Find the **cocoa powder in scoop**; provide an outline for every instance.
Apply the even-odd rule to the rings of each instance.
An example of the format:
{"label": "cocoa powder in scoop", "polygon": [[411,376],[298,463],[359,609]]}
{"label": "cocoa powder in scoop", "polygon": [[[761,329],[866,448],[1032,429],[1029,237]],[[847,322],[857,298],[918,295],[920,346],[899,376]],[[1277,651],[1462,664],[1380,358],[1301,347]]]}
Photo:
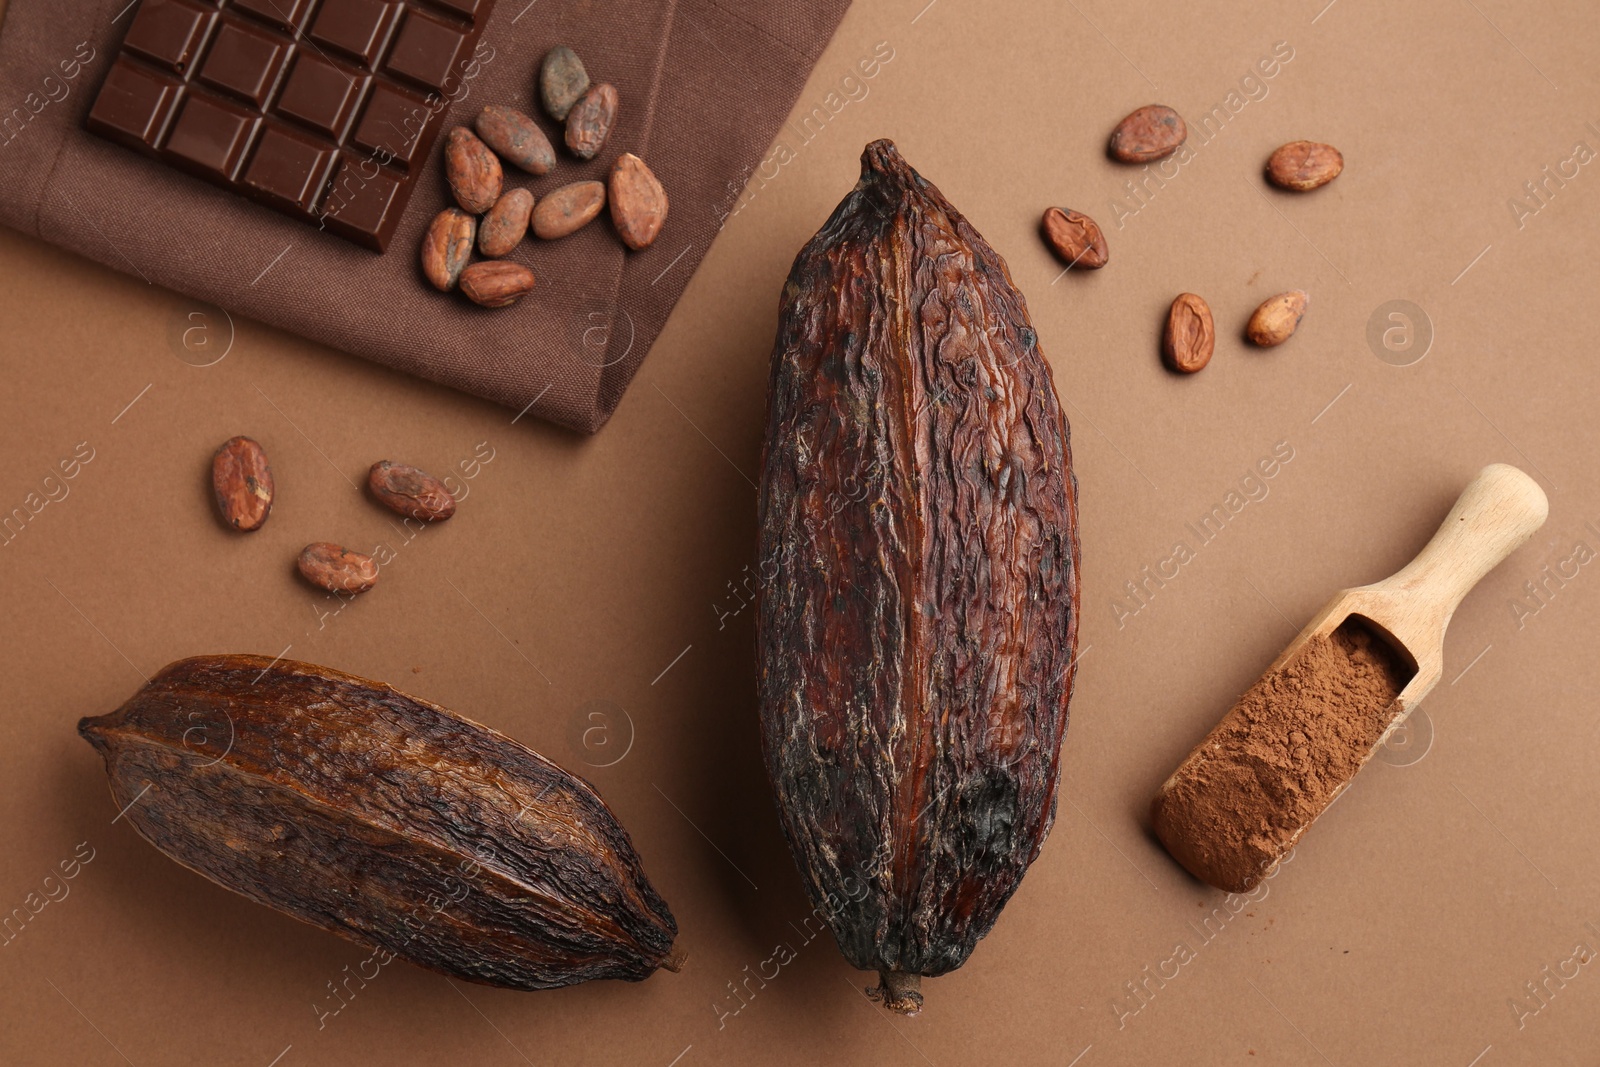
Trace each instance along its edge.
{"label": "cocoa powder in scoop", "polygon": [[1353,615],[1329,635],[1312,638],[1291,661],[1259,678],[1163,786],[1151,807],[1155,832],[1175,858],[1202,880],[1225,890],[1245,893],[1261,881],[1306,825],[1323,812],[1360,767],[1391,722],[1394,701],[1414,672],[1410,664],[1363,620]]}

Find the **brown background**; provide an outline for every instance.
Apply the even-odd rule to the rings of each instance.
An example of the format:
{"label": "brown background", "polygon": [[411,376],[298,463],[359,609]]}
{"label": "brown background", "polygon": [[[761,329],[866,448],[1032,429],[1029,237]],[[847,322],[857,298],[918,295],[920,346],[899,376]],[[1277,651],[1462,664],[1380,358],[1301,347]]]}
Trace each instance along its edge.
{"label": "brown background", "polygon": [[[588,440],[191,303],[8,232],[1,234],[0,511],[20,505],[81,441],[95,456],[0,552],[0,811],[5,815],[0,910],[22,906],[84,841],[95,856],[0,952],[0,1061],[19,1064],[702,1063],[1473,1064],[1580,1062],[1600,1041],[1600,971],[1573,962],[1536,1014],[1524,986],[1600,940],[1595,624],[1600,600],[1588,565],[1518,626],[1511,600],[1545,566],[1600,547],[1593,333],[1599,176],[1585,165],[1520,227],[1506,202],[1584,143],[1600,147],[1599,21],[1587,3],[1172,3],[1156,13],[1103,1],[858,0],[800,98],[807,113],[885,40],[894,58],[809,140],[790,126],[784,164],[756,176],[609,427]],[[924,1016],[902,1021],[869,1004],[831,944],[795,933],[808,908],[777,829],[756,746],[751,616],[730,593],[754,572],[754,488],[776,299],[793,253],[854,181],[860,146],[887,134],[1005,255],[1030,305],[1073,424],[1084,520],[1083,650],[1055,833],[994,931],[960,972],[928,983]],[[471,987],[394,962],[319,1029],[317,1008],[365,951],[236,898],[163,859],[114,818],[97,758],[72,730],[78,716],[111,709],[165,662],[192,653],[287,653],[391,682],[503,730],[589,775],[628,826],[692,956],[684,973],[531,995]],[[1551,495],[1549,524],[1463,603],[1446,645],[1446,674],[1408,738],[1372,764],[1255,903],[1197,933],[1224,897],[1188,879],[1145,833],[1142,810],[1156,784],[1334,589],[1387,576],[1417,550],[1475,469],[1499,459],[1529,470]],[[1104,159],[1103,138],[1122,113],[1157,98],[1197,120],[1282,40],[1294,57],[1118,228],[1111,201],[1136,174]],[[352,483],[380,456],[449,471],[484,441],[493,450],[451,523],[406,542]],[[256,435],[274,459],[279,503],[263,532],[234,537],[213,520],[203,483],[210,449],[235,432]],[[1218,536],[1119,628],[1114,599],[1282,440],[1295,456]],[[337,613],[291,573],[299,546],[323,538],[397,551],[378,589]],[[1154,356],[1162,308],[1183,288],[1210,299],[1222,334],[1212,366],[1192,380],[1169,377]],[[1039,211],[1052,202],[1093,212],[1109,231],[1111,266],[1064,279],[1033,233]],[[1348,163],[1337,184],[1304,198],[1264,190],[1258,168],[1273,146],[1301,136],[1337,143]],[[1391,299],[1420,306],[1435,334],[1421,362],[1393,367],[1368,347],[1368,317]],[[1248,351],[1236,335],[1257,300],[1294,285],[1314,294],[1301,334],[1281,350]],[[743,1007],[730,991],[786,941],[799,953]],[[1140,1009],[1125,985],[1161,968],[1181,940],[1194,952]]]}

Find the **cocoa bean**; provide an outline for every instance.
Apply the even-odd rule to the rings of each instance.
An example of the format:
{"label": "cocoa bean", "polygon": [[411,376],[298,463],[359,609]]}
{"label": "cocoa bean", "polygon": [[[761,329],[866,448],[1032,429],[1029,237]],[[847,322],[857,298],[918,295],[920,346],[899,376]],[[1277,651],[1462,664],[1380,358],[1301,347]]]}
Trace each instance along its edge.
{"label": "cocoa bean", "polygon": [[1099,269],[1108,263],[1108,248],[1103,234],[1097,223],[1090,217],[1074,210],[1051,207],[1044,214],[1041,225],[1045,240],[1058,257],[1070,268]]}
{"label": "cocoa bean", "polygon": [[1304,290],[1291,290],[1269,298],[1256,308],[1249,319],[1246,329],[1247,338],[1259,347],[1270,347],[1283,343],[1295,332],[1308,305],[1309,297]]}
{"label": "cocoa bean", "polygon": [[258,442],[248,436],[236,436],[223,443],[214,453],[212,461],[212,490],[220,518],[231,528],[247,532],[259,529],[266,521],[271,511],[274,494],[273,475],[263,449]]}
{"label": "cocoa bean", "polygon": [[1110,137],[1108,148],[1111,157],[1124,163],[1145,163],[1160,160],[1174,153],[1187,139],[1187,127],[1182,117],[1170,107],[1152,104],[1139,108],[1124,118],[1116,127]]}
{"label": "cocoa bean", "polygon": [[498,199],[502,190],[503,174],[499,160],[483,141],[465,127],[458,126],[450,130],[444,152],[447,180],[458,204],[465,210],[476,215],[487,211]]}
{"label": "cocoa bean", "polygon": [[1331,182],[1341,173],[1344,165],[1342,154],[1331,145],[1308,141],[1296,141],[1285,144],[1274,151],[1267,161],[1265,172],[1268,180],[1280,188],[1292,191],[1309,191]]}
{"label": "cocoa bean", "polygon": [[463,271],[460,281],[460,289],[470,300],[484,307],[495,308],[508,306],[535,287],[535,277],[531,271],[519,264],[501,260],[474,263]]}
{"label": "cocoa bean", "polygon": [[479,227],[478,246],[481,253],[489,257],[501,257],[509,254],[525,236],[535,200],[527,189],[517,188],[504,193],[483,219]]}
{"label": "cocoa bean", "polygon": [[565,121],[574,104],[589,88],[589,78],[581,60],[571,48],[559,44],[546,54],[541,65],[539,81],[540,98],[545,110],[556,120]]}
{"label": "cocoa bean", "polygon": [[580,97],[566,116],[565,142],[569,150],[580,159],[588,160],[595,157],[603,145],[615,120],[618,106],[618,94],[616,89],[608,83],[601,83],[590,88]]}
{"label": "cocoa bean", "polygon": [[615,162],[609,175],[608,194],[611,217],[619,236],[629,249],[640,250],[650,245],[656,238],[667,216],[668,200],[662,185],[647,165],[636,155],[624,152]]}
{"label": "cocoa bean", "polygon": [[1163,337],[1163,353],[1172,370],[1184,373],[1196,373],[1207,365],[1213,354],[1215,333],[1212,312],[1203,298],[1191,293],[1182,293],[1171,303]]}
{"label": "cocoa bean", "polygon": [[478,221],[472,216],[457,208],[446,208],[435,217],[425,232],[420,252],[421,267],[427,280],[440,291],[448,291],[455,288],[461,273],[470,260]]}
{"label": "cocoa bean", "polygon": [[392,463],[385,460],[374,463],[369,471],[368,486],[374,497],[387,507],[403,516],[422,521],[442,521],[450,518],[456,511],[456,500],[442,481],[413,466]]}
{"label": "cocoa bean", "polygon": [[566,185],[551,192],[538,202],[532,213],[531,228],[540,239],[551,240],[566,236],[585,226],[597,216],[606,204],[606,186],[598,181],[583,181]]}
{"label": "cocoa bean", "polygon": [[485,107],[474,120],[474,127],[480,139],[502,159],[529,173],[542,176],[555,165],[554,149],[544,132],[531,117],[513,108],[491,105]]}
{"label": "cocoa bean", "polygon": [[345,593],[359,593],[372,588],[379,579],[379,567],[372,557],[329,542],[307,544],[297,559],[297,567],[301,575],[312,584],[330,592]]}
{"label": "cocoa bean", "polygon": [[[660,967],[678,969],[677,923],[645,875],[627,833],[592,787],[519,743],[392,687],[308,663],[246,655],[212,655],[172,663],[112,714],[81,720],[77,731],[102,755],[117,815],[166,856],[226,889],[364,946],[453,977],[514,989],[552,988],[604,977],[640,981]],[[180,900],[156,902],[181,920]]]}
{"label": "cocoa bean", "polygon": [[960,967],[992,925],[1038,853],[1053,820],[1078,628],[1078,538],[1068,429],[1022,295],[1013,287],[1004,261],[937,189],[912,170],[889,141],[874,142],[864,152],[861,180],[797,257],[784,290],[771,366],[758,524],[764,580],[757,589],[758,686],[764,754],[784,831],[808,894],[852,966],[880,972],[880,994],[895,1011],[913,1013],[921,1005],[920,979]]}

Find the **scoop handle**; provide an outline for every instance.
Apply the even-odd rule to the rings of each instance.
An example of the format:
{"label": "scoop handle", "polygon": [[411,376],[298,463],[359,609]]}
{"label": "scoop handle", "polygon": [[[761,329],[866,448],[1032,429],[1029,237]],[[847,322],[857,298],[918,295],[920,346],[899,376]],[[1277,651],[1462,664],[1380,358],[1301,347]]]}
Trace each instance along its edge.
{"label": "scoop handle", "polygon": [[1477,582],[1538,530],[1549,515],[1546,494],[1532,478],[1513,466],[1496,463],[1483,468],[1466,487],[1434,536],[1408,565],[1380,585],[1389,590],[1404,591],[1413,603],[1435,614],[1436,624],[1447,624],[1458,604]]}

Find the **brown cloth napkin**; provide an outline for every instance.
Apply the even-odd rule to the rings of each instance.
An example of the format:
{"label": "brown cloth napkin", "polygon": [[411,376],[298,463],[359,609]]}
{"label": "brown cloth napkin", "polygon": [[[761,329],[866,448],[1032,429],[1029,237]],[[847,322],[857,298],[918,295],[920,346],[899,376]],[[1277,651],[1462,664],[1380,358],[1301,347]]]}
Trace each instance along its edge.
{"label": "brown cloth napkin", "polygon": [[605,218],[556,243],[528,240],[510,257],[535,271],[536,291],[509,309],[485,310],[429,288],[417,269],[417,248],[428,221],[450,201],[436,147],[387,254],[373,253],[193,179],[83,131],[81,124],[132,18],[130,0],[10,0],[0,32],[0,222],[148,281],[343,350],[588,433],[605,423],[788,112],[850,0],[786,0],[721,4],[708,0],[500,0],[480,42],[478,67],[446,115],[446,125],[467,124],[485,103],[506,103],[538,116],[557,145],[560,131],[536,105],[537,66],[548,47],[565,42],[583,58],[593,81],[614,83],[621,100],[617,123],[598,159],[584,164],[563,151],[552,173],[537,179],[508,168],[507,187],[526,185],[536,196],[567,182],[604,177],[616,155],[629,150],[645,159],[669,191],[670,215],[657,241],[643,252],[627,253]]}

